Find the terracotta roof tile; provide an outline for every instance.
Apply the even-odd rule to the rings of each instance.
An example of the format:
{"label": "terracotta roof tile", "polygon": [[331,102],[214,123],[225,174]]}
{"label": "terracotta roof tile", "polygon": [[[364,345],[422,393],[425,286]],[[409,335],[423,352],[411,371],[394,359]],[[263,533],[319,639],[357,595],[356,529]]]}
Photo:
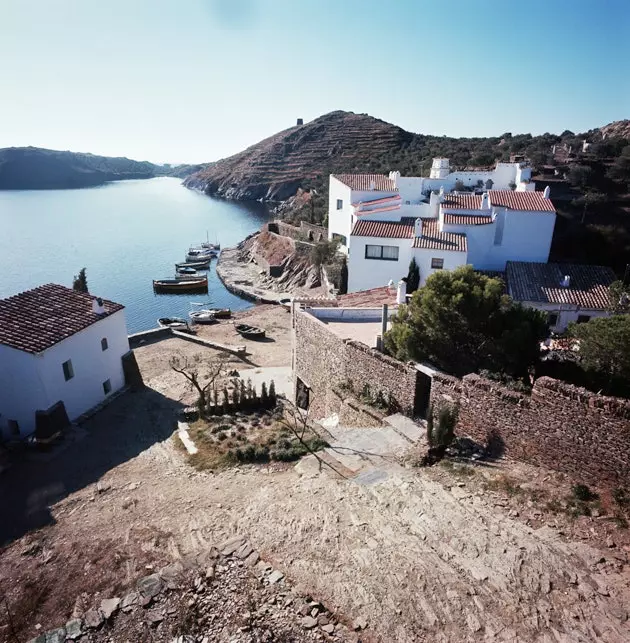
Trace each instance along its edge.
{"label": "terracotta roof tile", "polygon": [[534,192],[530,191],[520,192],[509,190],[491,190],[489,193],[490,201],[493,206],[502,206],[514,210],[544,212],[554,212],[556,211],[551,200],[544,197],[542,192]]}
{"label": "terracotta roof tile", "polygon": [[92,311],[93,296],[56,284],[47,284],[5,299],[0,300],[0,343],[16,349],[32,353],[39,353],[108,316],[123,309],[123,305],[103,299],[105,314],[98,315]]}
{"label": "terracotta roof tile", "polygon": [[[590,309],[605,309],[608,305],[608,287],[617,278],[610,267],[589,265],[516,262],[507,262],[506,275],[509,294],[514,300],[532,302],[575,305]],[[570,285],[566,288],[560,285],[565,275],[570,276]]]}
{"label": "terracotta roof tile", "polygon": [[374,185],[373,191],[382,191],[397,192],[398,190],[395,186],[394,181],[390,179],[385,175],[377,174],[333,174],[332,176],[354,190],[361,191],[370,191],[372,182]]}
{"label": "terracotta roof tile", "polygon": [[493,224],[492,216],[451,214],[445,212],[444,217],[444,221],[446,224],[463,225],[482,225]]}
{"label": "terracotta roof tile", "polygon": [[375,237],[405,239],[410,239],[414,233],[414,219],[410,218],[404,218],[399,222],[373,221],[361,219],[357,221],[350,236]]}
{"label": "terracotta roof tile", "polygon": [[377,307],[387,304],[390,306],[397,306],[397,288],[390,289],[386,286],[337,296],[338,307],[366,308]]}
{"label": "terracotta roof tile", "polygon": [[423,218],[422,236],[414,238],[413,247],[415,248],[441,250],[452,251],[467,252],[467,239],[466,235],[462,233],[444,232],[439,232],[438,220],[433,218]]}
{"label": "terracotta roof tile", "polygon": [[480,209],[482,196],[473,194],[446,194],[441,204],[444,209],[453,209],[478,210]]}

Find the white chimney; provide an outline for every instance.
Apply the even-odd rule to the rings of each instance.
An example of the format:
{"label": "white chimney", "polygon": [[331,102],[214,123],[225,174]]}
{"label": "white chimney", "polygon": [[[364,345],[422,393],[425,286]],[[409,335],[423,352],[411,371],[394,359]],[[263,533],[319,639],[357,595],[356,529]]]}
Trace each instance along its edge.
{"label": "white chimney", "polygon": [[480,209],[482,210],[489,209],[489,197],[488,192],[483,192],[481,201],[480,205]]}
{"label": "white chimney", "polygon": [[394,290],[394,284],[393,280],[390,279],[387,285],[388,289],[393,290]]}
{"label": "white chimney", "polygon": [[376,190],[375,189],[375,183],[374,181],[370,181],[370,183],[369,187],[370,191]]}
{"label": "white chimney", "polygon": [[422,237],[422,227],[423,225],[422,220],[419,216],[415,221],[415,227],[414,234],[416,238],[418,238]]}
{"label": "white chimney", "polygon": [[564,288],[569,288],[570,286],[570,277],[569,275],[565,275],[562,280],[561,282],[561,286]]}
{"label": "white chimney", "polygon": [[398,282],[397,292],[397,296],[396,300],[397,304],[406,304],[406,292],[407,284],[403,279]]}
{"label": "white chimney", "polygon": [[106,312],[103,304],[103,300],[100,298],[93,298],[92,303],[92,310],[95,314],[99,315],[103,315]]}
{"label": "white chimney", "polygon": [[544,188],[543,196],[545,199],[549,199],[550,197],[550,186],[548,185]]}

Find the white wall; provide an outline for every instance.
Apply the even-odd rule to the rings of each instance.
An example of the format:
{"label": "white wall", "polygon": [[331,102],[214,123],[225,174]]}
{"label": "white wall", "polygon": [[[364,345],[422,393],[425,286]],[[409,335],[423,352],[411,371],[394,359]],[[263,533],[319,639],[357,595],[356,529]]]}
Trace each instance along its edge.
{"label": "white wall", "polygon": [[[352,225],[352,221],[353,209],[351,204],[352,192],[350,188],[331,175],[329,178],[329,199],[328,222],[328,238],[332,240],[333,234],[339,234],[344,236],[348,244]],[[343,206],[341,210],[337,210],[337,199],[343,200]],[[347,246],[340,246],[340,250],[347,252]]]}
{"label": "white wall", "polygon": [[440,272],[440,269],[435,269],[431,268],[431,263],[433,258],[440,258],[444,260],[444,265],[443,270],[453,270],[462,265],[466,265],[467,261],[467,252],[460,252],[414,248],[412,251],[412,255],[415,259],[419,267],[420,275],[420,285],[424,285],[428,277],[435,272]]}
{"label": "white wall", "polygon": [[35,421],[34,410],[39,409],[45,409],[49,407],[47,394],[40,377],[38,367],[41,359],[35,355],[0,344],[0,433],[8,437],[17,437],[8,431],[8,421],[13,420],[18,422],[20,434],[25,435],[33,431],[35,427]]}
{"label": "white wall", "polygon": [[[122,310],[97,322],[37,355],[16,351],[10,354],[10,363],[2,368],[5,380],[9,379],[8,387],[0,391],[0,411],[6,419],[18,419],[22,435],[32,433],[35,428],[35,410],[45,410],[58,401],[63,401],[70,420],[74,419],[106,398],[103,388],[103,382],[110,378],[112,390],[110,394],[124,386],[124,376],[121,358],[129,349],[124,313]],[[65,382],[62,364],[70,358],[75,377]],[[20,388],[31,383],[37,394],[24,396],[20,394]],[[14,370],[29,380],[20,381],[10,375]],[[13,413],[20,416],[22,421],[1,410],[5,406]],[[102,352],[101,341],[105,337],[108,342],[108,349]]]}
{"label": "white wall", "polygon": [[567,328],[569,323],[577,322],[579,315],[587,315],[592,318],[597,317],[609,317],[610,313],[604,310],[583,308],[574,305],[545,303],[537,302],[521,302],[523,305],[540,310],[547,313],[554,313],[558,315],[558,321],[556,325],[549,328],[555,332],[564,332]]}
{"label": "white wall", "polygon": [[[403,277],[407,277],[409,264],[411,257],[411,239],[390,239],[370,237],[353,237],[348,260],[348,292],[354,292],[387,285],[391,279],[396,283]],[[399,250],[399,261],[371,259],[365,259],[365,245],[376,245],[397,246]]]}

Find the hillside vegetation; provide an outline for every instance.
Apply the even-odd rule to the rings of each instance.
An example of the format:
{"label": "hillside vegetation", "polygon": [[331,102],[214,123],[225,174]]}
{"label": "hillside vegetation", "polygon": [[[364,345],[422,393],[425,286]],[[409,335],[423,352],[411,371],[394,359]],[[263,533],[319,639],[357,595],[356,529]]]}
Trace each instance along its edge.
{"label": "hillside vegetation", "polygon": [[145,161],[141,162],[121,157],[106,157],[83,153],[52,150],[30,147],[0,149],[0,189],[54,189],[77,188],[99,185],[109,181],[150,178],[167,173],[164,168]]}

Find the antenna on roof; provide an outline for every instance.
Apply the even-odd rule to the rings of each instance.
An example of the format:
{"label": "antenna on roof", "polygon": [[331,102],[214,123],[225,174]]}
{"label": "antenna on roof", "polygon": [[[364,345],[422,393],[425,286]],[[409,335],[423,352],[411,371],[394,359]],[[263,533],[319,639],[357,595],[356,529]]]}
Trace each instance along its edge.
{"label": "antenna on roof", "polygon": [[569,275],[565,275],[561,281],[560,285],[564,288],[569,288],[570,286],[570,279],[571,279]]}

